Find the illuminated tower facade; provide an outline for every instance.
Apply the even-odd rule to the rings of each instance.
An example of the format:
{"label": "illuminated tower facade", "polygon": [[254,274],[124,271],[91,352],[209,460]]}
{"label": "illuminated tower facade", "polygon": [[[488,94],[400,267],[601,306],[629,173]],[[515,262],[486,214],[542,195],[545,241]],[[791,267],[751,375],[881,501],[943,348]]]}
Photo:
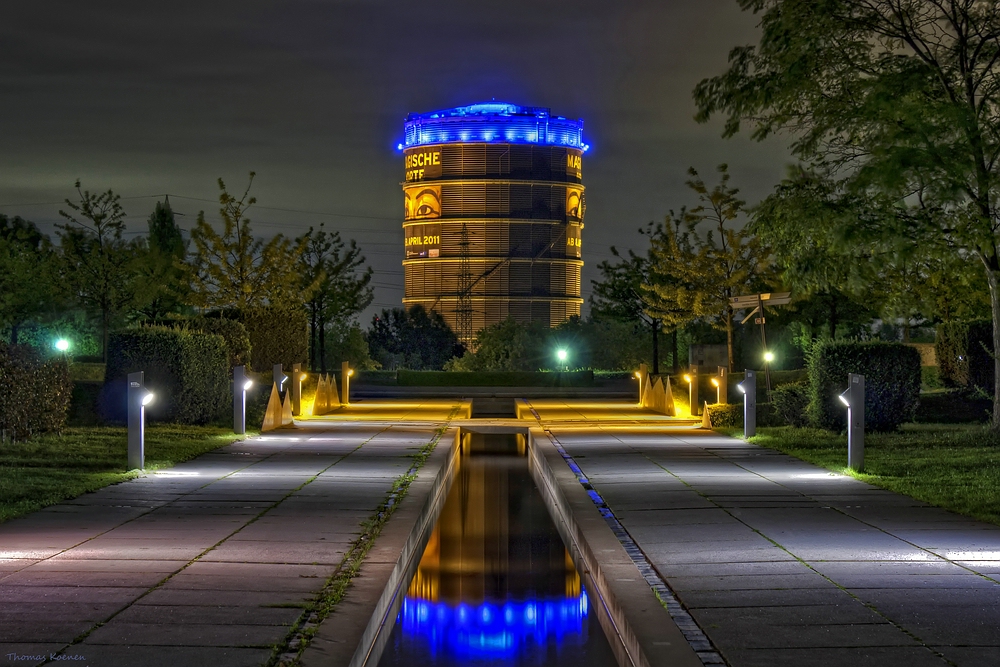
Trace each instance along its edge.
{"label": "illuminated tower facade", "polygon": [[550,115],[550,109],[492,102],[408,116],[405,122],[404,167],[405,307],[419,304],[442,315],[464,343],[470,343],[478,330],[512,316],[519,322],[541,321],[552,327],[581,312],[581,234],[584,224],[585,199],[582,181],[583,122]]}

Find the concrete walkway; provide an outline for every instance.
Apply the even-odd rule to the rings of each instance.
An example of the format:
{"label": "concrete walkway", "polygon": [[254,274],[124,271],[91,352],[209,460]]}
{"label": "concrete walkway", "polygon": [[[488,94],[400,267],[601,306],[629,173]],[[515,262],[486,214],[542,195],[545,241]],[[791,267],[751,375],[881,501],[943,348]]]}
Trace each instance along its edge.
{"label": "concrete walkway", "polygon": [[90,667],[137,665],[239,667],[262,664],[336,568],[361,527],[384,500],[394,481],[410,467],[414,453],[433,438],[436,424],[339,424],[332,431],[330,422],[316,421],[228,446],[177,467],[105,489],[0,525],[0,664],[38,665],[52,653],[62,652],[65,661]]}
{"label": "concrete walkway", "polygon": [[649,431],[571,423],[566,413],[549,411],[551,431],[732,667],[782,666],[923,667],[1000,665],[1000,528],[962,517],[744,442],[697,429]]}

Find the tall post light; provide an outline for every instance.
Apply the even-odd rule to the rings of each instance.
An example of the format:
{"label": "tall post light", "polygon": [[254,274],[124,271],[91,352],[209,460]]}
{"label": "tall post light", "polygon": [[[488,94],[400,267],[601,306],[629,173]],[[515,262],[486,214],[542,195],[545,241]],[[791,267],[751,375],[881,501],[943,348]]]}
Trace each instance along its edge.
{"label": "tall post light", "polygon": [[233,392],[233,416],[234,424],[233,429],[235,434],[244,434],[246,431],[245,425],[246,419],[246,393],[254,383],[246,375],[245,366],[241,365],[234,368]]}
{"label": "tall post light", "polygon": [[864,470],[864,435],[865,413],[865,379],[863,375],[851,373],[848,376],[848,388],[837,397],[848,409],[848,467],[859,472]]}
{"label": "tall post light", "polygon": [[301,363],[292,364],[291,384],[290,388],[292,405],[292,411],[294,415],[301,415],[301,384],[305,376],[301,371]]}
{"label": "tall post light", "polygon": [[284,391],[284,383],[288,380],[288,376],[283,373],[283,364],[279,363],[273,365],[273,369],[272,372],[274,385],[277,386],[279,392]]}
{"label": "tall post light", "polygon": [[145,389],[144,382],[144,371],[140,371],[128,374],[127,406],[128,418],[128,446],[127,455],[128,469],[144,469],[144,443],[145,407],[151,403],[154,398],[154,394]]}
{"label": "tall post light", "polygon": [[718,386],[719,390],[718,395],[718,403],[723,404],[728,404],[728,368],[725,366],[718,366],[717,372]]}
{"label": "tall post light", "polygon": [[744,380],[737,385],[737,389],[743,394],[744,402],[744,438],[754,437],[756,431],[756,372],[746,368]]}
{"label": "tall post light", "polygon": [[692,366],[688,374],[683,375],[684,379],[689,384],[689,403],[690,415],[695,416],[701,414],[699,398],[698,375],[696,366]]}
{"label": "tall post light", "polygon": [[342,378],[341,385],[341,400],[344,405],[349,405],[350,401],[349,398],[350,378],[353,374],[353,369],[350,369],[348,360],[347,361],[342,362],[342,370],[341,374]]}

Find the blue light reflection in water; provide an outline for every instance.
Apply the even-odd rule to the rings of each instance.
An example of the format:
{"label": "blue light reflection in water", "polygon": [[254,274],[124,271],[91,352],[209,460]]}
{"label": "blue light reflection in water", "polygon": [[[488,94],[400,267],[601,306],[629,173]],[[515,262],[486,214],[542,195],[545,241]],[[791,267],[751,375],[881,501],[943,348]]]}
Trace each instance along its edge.
{"label": "blue light reflection in water", "polygon": [[549,600],[509,601],[499,605],[486,602],[475,606],[463,603],[456,605],[419,599],[408,596],[404,599],[398,620],[403,633],[412,638],[425,641],[432,657],[444,651],[454,658],[506,658],[514,656],[532,642],[538,647],[550,642],[562,643],[568,634],[584,636],[589,607],[586,591],[581,591],[579,597]]}

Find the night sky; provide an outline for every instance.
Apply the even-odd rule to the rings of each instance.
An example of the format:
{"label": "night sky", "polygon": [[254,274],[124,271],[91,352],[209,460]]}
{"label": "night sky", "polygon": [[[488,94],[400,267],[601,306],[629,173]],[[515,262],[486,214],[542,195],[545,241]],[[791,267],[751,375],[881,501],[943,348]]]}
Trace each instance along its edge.
{"label": "night sky", "polygon": [[588,205],[583,244],[585,298],[610,245],[643,248],[637,228],[692,200],[683,183],[690,165],[710,178],[717,163],[729,162],[734,183],[752,203],[768,193],[791,160],[781,140],[758,145],[743,137],[723,141],[719,123],[696,125],[691,90],[700,79],[722,72],[731,47],[756,41],[756,17],[740,12],[734,0],[610,2],[606,0],[473,2],[453,0],[411,2],[347,1],[52,2],[38,0],[0,3],[0,213],[27,217],[51,234],[63,198],[72,197],[75,178],[91,191],[112,188],[124,198],[130,233],[142,233],[157,196],[168,192],[182,228],[189,230],[199,209],[216,221],[217,177],[242,193],[249,170],[257,173],[253,191],[259,202],[250,215],[256,233],[297,235],[320,223],[358,241],[375,271],[376,308],[399,306],[402,295],[402,156],[394,148],[401,139],[404,115],[491,100],[551,108],[554,114],[583,119],[590,150],[583,159]]}

